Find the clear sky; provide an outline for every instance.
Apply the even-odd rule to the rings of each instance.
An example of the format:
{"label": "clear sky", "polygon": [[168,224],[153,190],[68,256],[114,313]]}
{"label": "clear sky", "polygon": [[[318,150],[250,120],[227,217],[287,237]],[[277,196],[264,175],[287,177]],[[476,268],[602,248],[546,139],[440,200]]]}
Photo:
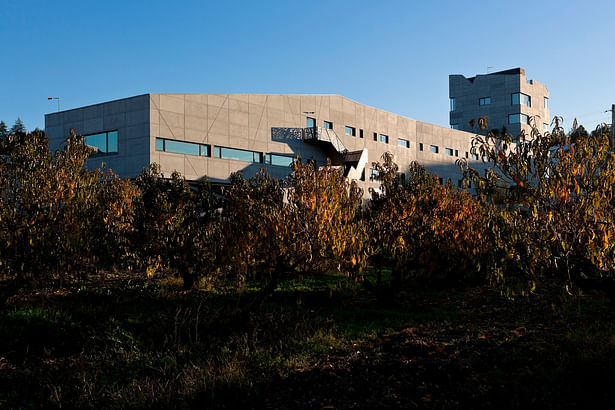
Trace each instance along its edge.
{"label": "clear sky", "polygon": [[426,122],[448,126],[448,74],[472,75],[524,66],[527,77],[548,85],[551,114],[562,116],[568,129],[575,117],[590,130],[601,122],[610,122],[610,113],[604,113],[615,101],[615,1],[498,1],[390,0],[317,1],[180,1],[93,0],[61,1],[0,0],[0,116],[10,127],[19,115],[29,129],[44,128],[44,114],[58,109],[47,97],[60,97],[62,110],[150,92],[187,93],[315,93],[340,94],[359,102]]}

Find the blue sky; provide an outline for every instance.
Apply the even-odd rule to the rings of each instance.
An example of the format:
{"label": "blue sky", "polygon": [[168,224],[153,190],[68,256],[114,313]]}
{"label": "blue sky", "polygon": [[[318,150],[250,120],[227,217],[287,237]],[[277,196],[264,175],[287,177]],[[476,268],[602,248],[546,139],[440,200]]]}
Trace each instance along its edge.
{"label": "blue sky", "polygon": [[237,93],[317,93],[340,94],[357,101],[426,122],[448,126],[448,74],[463,74],[467,76],[506,69],[523,66],[528,77],[546,84],[551,94],[551,114],[563,116],[567,129],[575,116],[589,129],[601,122],[610,122],[610,113],[604,113],[615,101],[614,61],[615,29],[615,2],[609,1],[435,1],[244,1],[89,1],[0,0],[0,117],[10,126],[19,115],[29,129],[44,127],[44,115],[57,109],[56,102],[48,102],[47,97],[61,97],[62,110],[148,92]]}

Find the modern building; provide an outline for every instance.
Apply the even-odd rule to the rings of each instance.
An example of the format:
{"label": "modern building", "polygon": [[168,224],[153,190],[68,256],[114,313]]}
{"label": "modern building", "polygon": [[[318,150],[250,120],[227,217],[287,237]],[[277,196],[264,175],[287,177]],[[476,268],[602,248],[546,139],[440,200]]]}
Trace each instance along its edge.
{"label": "modern building", "polygon": [[343,166],[348,177],[357,181],[367,194],[370,187],[376,187],[372,163],[381,160],[383,153],[391,152],[402,173],[407,172],[410,162],[417,161],[443,181],[449,179],[456,185],[462,176],[454,161],[462,157],[480,166],[478,159],[469,153],[474,134],[418,121],[359,103],[338,95],[168,94],[146,94],[132,97],[45,115],[45,129],[52,149],[61,148],[72,127],[86,138],[86,143],[97,148],[98,152],[89,160],[89,166],[98,167],[104,164],[122,177],[134,177],[152,163],[158,163],[166,176],[177,170],[189,180],[197,180],[207,175],[214,183],[226,183],[231,173],[241,170],[247,178],[264,168],[273,176],[282,178],[288,175],[290,162],[298,156],[324,165],[328,157],[334,165]]}
{"label": "modern building", "polygon": [[[504,129],[508,133],[518,137],[523,129],[528,136],[531,129],[530,122],[541,131],[548,129],[550,123],[549,104],[549,93],[545,85],[527,78],[523,67],[467,78],[462,75],[449,75],[450,116],[450,126],[454,129],[483,134],[492,130],[500,132]],[[487,117],[487,130],[479,130],[478,119]]]}

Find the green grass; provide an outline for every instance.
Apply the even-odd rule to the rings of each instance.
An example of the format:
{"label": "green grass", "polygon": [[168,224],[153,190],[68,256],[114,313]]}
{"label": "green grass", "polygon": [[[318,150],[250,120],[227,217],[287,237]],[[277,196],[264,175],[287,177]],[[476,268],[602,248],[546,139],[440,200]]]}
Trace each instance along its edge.
{"label": "green grass", "polygon": [[397,298],[385,304],[342,275],[333,274],[287,281],[278,288],[264,306],[245,323],[233,316],[238,306],[249,302],[258,287],[253,282],[240,294],[227,287],[182,293],[181,282],[173,279],[153,280],[126,278],[110,282],[91,282],[61,291],[26,292],[8,299],[0,311],[0,408],[183,408],[308,407],[362,403],[367,407],[396,407],[471,408],[583,407],[583,397],[589,393],[591,402],[603,406],[615,401],[607,383],[615,377],[615,316],[605,300],[588,298],[566,300],[550,297],[509,301],[488,288],[443,289],[412,282]]}

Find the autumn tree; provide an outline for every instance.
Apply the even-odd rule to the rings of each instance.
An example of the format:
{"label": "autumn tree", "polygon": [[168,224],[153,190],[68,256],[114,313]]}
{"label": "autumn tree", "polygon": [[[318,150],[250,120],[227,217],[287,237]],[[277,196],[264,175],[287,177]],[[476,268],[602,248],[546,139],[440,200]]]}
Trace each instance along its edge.
{"label": "autumn tree", "polygon": [[603,132],[591,133],[577,132],[576,120],[571,133],[563,132],[560,118],[555,118],[553,132],[541,132],[534,127],[530,134],[522,133],[517,139],[508,134],[497,137],[492,135],[476,136],[473,141],[472,152],[486,158],[489,166],[482,174],[468,166],[464,160],[459,162],[465,174],[489,201],[490,193],[495,187],[506,190],[506,200],[501,206],[504,223],[498,229],[508,230],[508,236],[512,241],[501,241],[493,244],[500,249],[508,261],[513,261],[515,269],[505,269],[501,264],[493,263],[491,267],[495,277],[505,282],[512,275],[523,275],[529,288],[535,286],[535,280],[546,275],[554,276],[569,290],[592,283],[601,283],[607,278],[608,288],[612,288],[615,242],[613,187],[615,180],[615,157],[610,149],[608,135]]}
{"label": "autumn tree", "polygon": [[[403,184],[398,172],[398,168],[390,154],[386,153],[381,163],[374,163],[373,167],[378,171],[379,190],[372,190],[372,200],[369,207],[369,220],[372,257],[377,269],[376,283],[365,282],[368,287],[389,294],[400,289],[410,273],[414,272],[420,275],[438,275],[450,278],[451,273],[458,278],[473,267],[482,248],[483,238],[482,234],[483,214],[479,203],[473,200],[471,195],[448,184],[443,185],[421,165],[413,162],[408,170],[408,182]],[[392,270],[392,283],[382,285],[381,266],[388,262]]]}
{"label": "autumn tree", "polygon": [[318,167],[312,162],[304,163],[299,160],[293,163],[292,172],[287,181],[274,179],[263,171],[247,180],[237,173],[232,176],[231,185],[227,192],[226,217],[227,252],[230,263],[242,279],[250,277],[264,280],[266,284],[248,309],[258,307],[275,289],[279,283],[287,279],[332,270],[340,270],[355,274],[365,262],[365,229],[359,218],[362,191],[344,177],[341,171],[331,166]]}
{"label": "autumn tree", "polygon": [[2,142],[2,153],[0,157],[0,270],[7,276],[24,281],[49,277],[63,278],[76,274],[81,275],[96,268],[99,253],[115,244],[93,237],[94,226],[113,226],[117,220],[125,215],[126,195],[117,195],[115,200],[104,201],[104,205],[115,211],[102,220],[93,218],[93,211],[100,206],[101,187],[105,186],[105,180],[100,170],[90,171],[84,166],[92,150],[84,144],[83,138],[72,132],[63,149],[53,153],[48,150],[48,141],[43,132],[38,131],[30,134],[20,133],[10,135],[8,139]]}
{"label": "autumn tree", "polygon": [[213,270],[217,251],[220,244],[218,202],[211,191],[208,179],[203,180],[194,191],[179,173],[175,172],[169,177],[165,179],[156,163],[138,175],[135,182],[139,193],[135,204],[136,212],[135,230],[133,238],[134,252],[143,266],[147,268],[149,274],[165,268],[177,273],[182,277],[184,289],[191,289],[196,285],[199,278]]}

